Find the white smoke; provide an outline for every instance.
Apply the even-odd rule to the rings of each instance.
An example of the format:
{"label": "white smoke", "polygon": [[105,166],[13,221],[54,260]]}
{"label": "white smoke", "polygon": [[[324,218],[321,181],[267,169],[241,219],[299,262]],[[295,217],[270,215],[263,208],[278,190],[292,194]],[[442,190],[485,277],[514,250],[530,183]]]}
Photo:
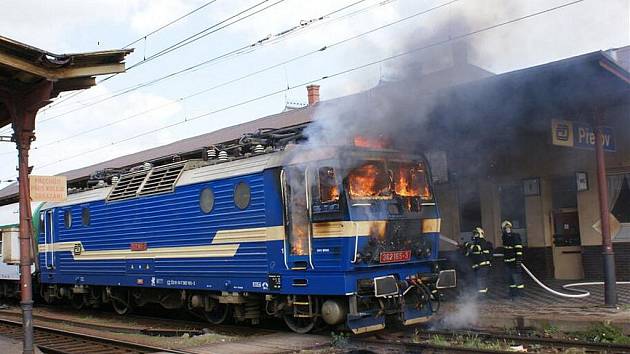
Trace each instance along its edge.
{"label": "white smoke", "polygon": [[478,325],[479,315],[479,310],[480,310],[478,301],[473,297],[466,297],[468,298],[461,299],[456,303],[453,309],[450,309],[448,313],[443,317],[441,321],[434,326],[434,328],[458,329],[474,327]]}

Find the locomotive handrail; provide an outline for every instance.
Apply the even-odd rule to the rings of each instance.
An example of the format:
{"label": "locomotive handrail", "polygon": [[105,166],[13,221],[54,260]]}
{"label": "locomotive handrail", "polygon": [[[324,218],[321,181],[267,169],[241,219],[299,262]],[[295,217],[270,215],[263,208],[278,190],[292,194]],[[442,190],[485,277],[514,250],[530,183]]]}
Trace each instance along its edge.
{"label": "locomotive handrail", "polygon": [[359,226],[357,222],[352,221],[353,226],[354,224],[355,230],[355,242],[354,253],[354,257],[352,262],[353,264],[357,262],[358,252],[358,248],[359,230]]}
{"label": "locomotive handrail", "polygon": [[308,229],[307,239],[308,243],[308,257],[311,269],[315,268],[313,264],[312,257],[312,248],[311,241],[313,232],[312,227],[312,197],[310,193],[310,188],[308,176],[309,176],[309,167],[306,167],[304,173],[305,190],[306,198],[307,203],[306,204],[309,222]]}
{"label": "locomotive handrail", "polygon": [[283,218],[283,222],[285,233],[283,243],[283,257],[286,269],[290,269],[288,265],[288,250],[286,237],[287,237],[286,233],[288,232],[286,225],[288,216],[287,215],[287,206],[286,185],[286,179],[285,170],[281,169],[280,171],[281,195],[283,203],[283,210],[282,214]]}

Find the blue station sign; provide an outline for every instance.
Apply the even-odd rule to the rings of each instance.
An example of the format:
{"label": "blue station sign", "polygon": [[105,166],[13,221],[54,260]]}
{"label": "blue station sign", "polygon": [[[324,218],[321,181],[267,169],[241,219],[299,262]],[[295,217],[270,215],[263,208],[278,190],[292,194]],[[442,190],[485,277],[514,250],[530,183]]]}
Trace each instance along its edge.
{"label": "blue station sign", "polygon": [[[594,150],[596,139],[594,129],[590,126],[584,123],[568,121],[564,120],[552,119],[551,129],[552,131],[552,145],[578,148]],[[604,126],[602,139],[603,143],[603,147],[605,151],[612,152],[616,152],[616,146],[614,134],[612,128]]]}

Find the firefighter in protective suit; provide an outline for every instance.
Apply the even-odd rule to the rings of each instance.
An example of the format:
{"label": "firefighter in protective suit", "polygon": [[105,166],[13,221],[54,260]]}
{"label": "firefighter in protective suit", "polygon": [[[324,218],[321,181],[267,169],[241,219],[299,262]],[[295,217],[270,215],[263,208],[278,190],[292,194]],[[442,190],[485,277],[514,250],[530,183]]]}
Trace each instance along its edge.
{"label": "firefighter in protective suit", "polygon": [[522,291],[524,288],[521,267],[523,256],[523,247],[520,235],[517,233],[512,232],[512,224],[509,220],[502,221],[502,239],[504,250],[504,262],[506,270],[506,276],[508,280],[510,297],[513,298],[520,296]]}
{"label": "firefighter in protective suit", "polygon": [[477,293],[482,296],[487,294],[488,290],[488,285],[487,283],[489,271],[491,265],[492,251],[492,244],[485,239],[484,230],[480,227],[476,227],[473,231],[473,236],[471,241],[464,244],[465,256],[470,257],[476,286]]}

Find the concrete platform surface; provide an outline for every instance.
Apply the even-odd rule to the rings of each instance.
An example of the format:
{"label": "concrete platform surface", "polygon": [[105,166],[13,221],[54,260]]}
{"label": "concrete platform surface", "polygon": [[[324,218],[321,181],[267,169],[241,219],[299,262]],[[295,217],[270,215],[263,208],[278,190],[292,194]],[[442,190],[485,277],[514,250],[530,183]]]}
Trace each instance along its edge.
{"label": "concrete platform surface", "polygon": [[255,354],[270,354],[289,353],[318,347],[322,345],[330,346],[330,337],[319,335],[303,335],[285,332],[287,333],[277,333],[252,337],[248,337],[241,340],[231,342],[214,344],[184,349],[188,352],[201,354]]}
{"label": "concrete platform surface", "polygon": [[[8,337],[0,336],[0,353],[5,354],[22,354],[22,341],[14,339]],[[41,350],[36,349],[35,352],[37,354],[42,354]]]}
{"label": "concrete platform surface", "polygon": [[[623,329],[624,333],[630,334],[630,285],[617,285],[618,307],[612,308],[604,306],[604,287],[600,285],[581,287],[592,294],[585,298],[567,298],[552,294],[530,280],[525,282],[526,286],[521,297],[511,301],[508,295],[508,286],[503,282],[494,278],[490,283],[488,296],[478,301],[462,288],[449,302],[443,303],[439,315],[442,321],[441,327],[468,327],[472,326],[491,327],[530,327],[542,329],[552,326],[564,331],[576,331],[585,330],[598,323],[610,323]],[[569,290],[562,289],[562,284],[573,283],[578,281],[567,281],[545,280],[544,283],[551,288],[562,293],[574,293]]]}

